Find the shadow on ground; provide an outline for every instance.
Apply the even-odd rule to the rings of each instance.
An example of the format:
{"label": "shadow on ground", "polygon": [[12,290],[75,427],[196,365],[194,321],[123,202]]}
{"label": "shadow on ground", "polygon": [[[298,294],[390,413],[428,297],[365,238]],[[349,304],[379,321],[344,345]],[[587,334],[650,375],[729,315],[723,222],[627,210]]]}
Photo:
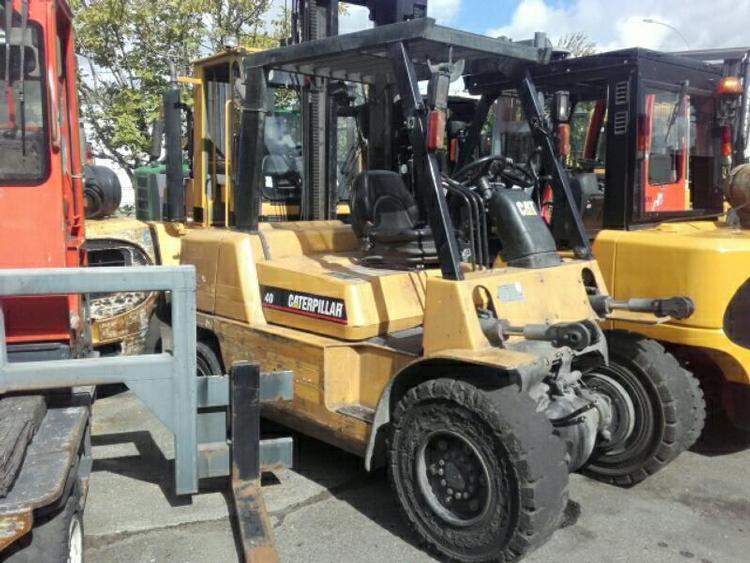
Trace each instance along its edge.
{"label": "shadow on ground", "polygon": [[[333,498],[346,503],[377,525],[413,545],[417,545],[401,515],[396,499],[388,482],[386,471],[382,469],[369,473],[365,470],[362,459],[315,439],[272,425],[273,434],[293,435],[295,440],[294,472],[323,487],[320,493],[270,513],[275,528],[281,528],[288,516],[311,505]],[[170,505],[176,507],[192,503],[190,497],[179,497],[174,492],[174,462],[166,458],[147,430],[93,436],[92,441],[94,446],[133,444],[139,454],[94,460],[93,471],[106,471],[157,485]],[[727,455],[750,448],[750,434],[742,432],[731,426],[725,418],[713,416],[692,452],[711,457]],[[227,477],[201,481],[201,492],[221,492],[232,515],[234,507]],[[574,525],[580,513],[580,506],[572,501],[566,512],[565,526]],[[236,519],[232,518],[232,528],[238,555],[242,552]],[[279,485],[279,480],[272,474],[263,474],[263,486]]]}
{"label": "shadow on ground", "polygon": [[750,449],[750,433],[741,430],[732,425],[727,416],[720,412],[714,414],[707,419],[705,429],[691,451],[697,454],[712,457],[731,454]]}
{"label": "shadow on ground", "polygon": [[407,542],[413,543],[413,539],[406,528],[387,478],[386,471],[382,468],[372,472],[366,472],[362,458],[343,451],[330,445],[300,434],[294,434],[295,446],[295,459],[293,471],[323,487],[325,491],[311,498],[271,514],[276,520],[275,527],[282,526],[287,515],[309,505],[333,497],[348,504],[382,528],[386,529]]}

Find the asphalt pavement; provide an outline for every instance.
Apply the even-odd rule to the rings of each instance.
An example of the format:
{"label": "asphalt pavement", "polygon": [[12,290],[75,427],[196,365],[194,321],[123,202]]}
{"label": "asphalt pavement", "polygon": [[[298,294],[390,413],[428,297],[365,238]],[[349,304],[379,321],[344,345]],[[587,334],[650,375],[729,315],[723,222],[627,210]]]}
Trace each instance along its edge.
{"label": "asphalt pavement", "polygon": [[[556,532],[550,541],[524,561],[539,563],[574,561],[578,563],[616,561],[710,563],[750,561],[750,437],[721,425],[708,433],[695,448],[640,485],[626,490],[602,484],[578,475],[571,476],[570,497],[581,509],[576,522]],[[238,561],[235,536],[228,514],[230,498],[223,478],[203,483],[201,493],[188,500],[172,494],[173,449],[170,434],[132,393],[126,392],[98,400],[94,407],[93,440],[94,463],[85,518],[87,563],[149,563],[154,562],[209,563]],[[426,562],[434,560],[416,546],[401,519],[384,472],[366,473],[360,459],[309,438],[297,437],[295,468],[264,476],[264,493],[281,558],[285,562]]]}

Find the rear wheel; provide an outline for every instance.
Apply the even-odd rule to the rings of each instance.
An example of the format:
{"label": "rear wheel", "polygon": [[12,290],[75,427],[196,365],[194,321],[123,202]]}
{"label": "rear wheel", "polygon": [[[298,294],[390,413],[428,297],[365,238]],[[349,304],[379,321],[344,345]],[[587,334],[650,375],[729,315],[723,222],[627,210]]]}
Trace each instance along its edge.
{"label": "rear wheel", "polygon": [[617,485],[628,486],[638,483],[668,464],[690,445],[696,431],[700,433],[697,410],[702,398],[692,398],[691,374],[682,369],[674,357],[656,342],[636,334],[623,331],[613,331],[607,334],[610,362],[608,366],[600,366],[584,375],[584,381],[588,387],[608,397],[611,401],[613,413],[612,433],[608,440],[599,442],[583,472],[593,478]]}
{"label": "rear wheel", "polygon": [[683,369],[683,374],[686,379],[686,383],[689,395],[688,413],[686,414],[691,422],[685,436],[684,449],[688,449],[692,447],[701,435],[705,425],[706,419],[706,404],[704,394],[699,381],[690,371]]}
{"label": "rear wheel", "polygon": [[513,388],[484,392],[467,383],[448,379],[440,379],[424,383],[410,390],[398,404],[393,415],[393,432],[390,449],[389,474],[403,514],[412,529],[428,549],[444,559],[474,562],[515,560],[542,544],[559,526],[567,500],[568,473],[562,444],[554,435],[549,421],[537,412],[532,399]]}
{"label": "rear wheel", "polygon": [[223,371],[220,357],[214,346],[204,341],[198,341],[196,344],[196,350],[197,354],[196,363],[197,375],[200,377],[212,375],[222,375]]}

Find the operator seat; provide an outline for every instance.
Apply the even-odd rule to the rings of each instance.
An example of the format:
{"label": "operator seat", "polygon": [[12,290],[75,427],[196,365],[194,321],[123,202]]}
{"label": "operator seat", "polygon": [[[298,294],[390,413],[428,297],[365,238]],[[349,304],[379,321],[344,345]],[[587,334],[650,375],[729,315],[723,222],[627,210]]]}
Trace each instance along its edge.
{"label": "operator seat", "polygon": [[356,234],[363,244],[365,251],[363,261],[397,269],[433,266],[438,261],[436,248],[430,228],[420,219],[418,207],[414,198],[405,187],[401,178],[397,173],[386,170],[370,170],[361,173],[356,177],[353,185],[351,199],[351,224]]}

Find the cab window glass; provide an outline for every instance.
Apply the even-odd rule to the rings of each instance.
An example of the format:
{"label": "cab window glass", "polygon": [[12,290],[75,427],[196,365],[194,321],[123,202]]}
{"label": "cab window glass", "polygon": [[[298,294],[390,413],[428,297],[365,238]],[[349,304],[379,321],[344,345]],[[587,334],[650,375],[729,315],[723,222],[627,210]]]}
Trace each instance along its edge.
{"label": "cab window glass", "polygon": [[681,181],[686,174],[685,159],[687,149],[688,129],[687,110],[688,106],[678,93],[651,90],[646,93],[646,120],[650,119],[651,133],[648,148],[648,180],[651,185],[660,185],[669,184]]}
{"label": "cab window glass", "polygon": [[511,158],[517,162],[526,162],[535,149],[535,144],[523,111],[520,99],[514,96],[501,96],[496,100],[493,114],[491,154],[500,154]]}
{"label": "cab window glass", "polygon": [[[41,31],[36,24],[30,22],[24,34],[15,20],[8,35],[5,29],[0,29],[0,183],[36,184],[43,180],[48,172],[48,159],[44,83],[44,70]],[[4,9],[0,7],[0,21],[5,21]]]}
{"label": "cab window glass", "polygon": [[288,87],[282,83],[272,84],[268,91],[264,136],[265,146],[265,153],[262,166],[264,181],[263,196],[270,201],[288,201],[300,199],[303,173],[304,169],[302,139],[302,122],[298,89],[291,82]]}
{"label": "cab window glass", "polygon": [[226,221],[225,212],[230,198],[227,192],[227,162],[231,156],[227,154],[226,110],[227,102],[231,102],[234,98],[235,94],[233,89],[234,85],[230,78],[230,64],[222,63],[205,68],[203,100],[205,111],[204,136],[202,142],[202,147],[206,166],[206,198],[212,202],[212,221],[222,224]]}
{"label": "cab window glass", "polygon": [[599,100],[579,101],[576,105],[570,120],[571,161],[582,169],[594,169],[606,166],[606,99],[603,98]]}
{"label": "cab window glass", "polygon": [[713,122],[714,105],[712,98],[655,88],[645,88],[638,118],[638,172],[637,181],[641,190],[642,210],[646,216],[653,213],[670,213],[693,211],[705,207],[704,197],[697,191],[709,189],[712,184],[711,170],[714,155]]}

